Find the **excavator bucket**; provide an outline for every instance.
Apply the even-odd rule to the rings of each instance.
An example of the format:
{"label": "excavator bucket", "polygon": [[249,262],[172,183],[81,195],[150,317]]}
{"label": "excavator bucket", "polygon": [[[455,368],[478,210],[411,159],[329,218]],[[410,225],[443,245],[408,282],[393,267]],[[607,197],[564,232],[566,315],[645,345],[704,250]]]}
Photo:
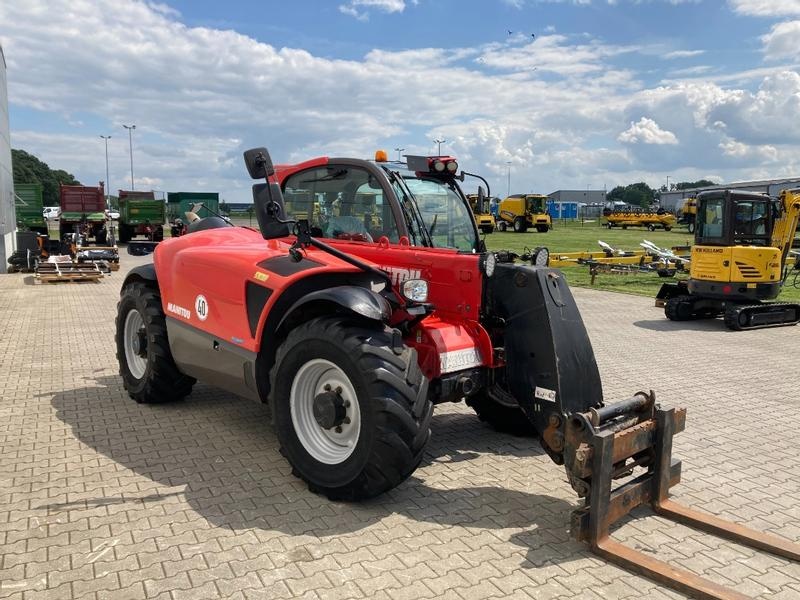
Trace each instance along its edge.
{"label": "excavator bucket", "polygon": [[666,283],[661,286],[655,298],[655,307],[664,307],[666,303],[670,298],[689,293],[687,288],[685,282],[680,282],[676,283]]}
{"label": "excavator bucket", "polygon": [[[639,505],[648,504],[661,516],[733,541],[800,562],[800,545],[775,536],[762,533],[682,505],[668,498],[669,488],[680,482],[681,462],[672,458],[672,439],[674,434],[684,430],[686,409],[662,409],[656,405],[654,393],[640,393],[629,400],[574,415],[568,424],[565,436],[565,463],[570,481],[578,493],[585,498],[585,505],[572,514],[572,533],[577,539],[588,542],[594,552],[623,567],[651,578],[695,598],[723,600],[745,600],[747,596],[616,542],[609,536],[610,526]],[[612,490],[612,480],[625,477],[625,482]],[[636,469],[645,469],[642,474],[632,477]]]}

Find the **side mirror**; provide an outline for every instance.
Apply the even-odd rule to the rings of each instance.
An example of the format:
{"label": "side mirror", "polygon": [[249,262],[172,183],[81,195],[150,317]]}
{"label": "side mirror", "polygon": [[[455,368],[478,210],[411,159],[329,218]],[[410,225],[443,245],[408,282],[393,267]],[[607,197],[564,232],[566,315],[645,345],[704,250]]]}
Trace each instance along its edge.
{"label": "side mirror", "polygon": [[248,172],[252,179],[265,179],[274,174],[274,168],[269,153],[265,147],[251,149],[244,152],[244,159]]}
{"label": "side mirror", "polygon": [[484,190],[482,186],[478,186],[478,198],[479,206],[483,206],[483,203],[486,198],[486,195]]}

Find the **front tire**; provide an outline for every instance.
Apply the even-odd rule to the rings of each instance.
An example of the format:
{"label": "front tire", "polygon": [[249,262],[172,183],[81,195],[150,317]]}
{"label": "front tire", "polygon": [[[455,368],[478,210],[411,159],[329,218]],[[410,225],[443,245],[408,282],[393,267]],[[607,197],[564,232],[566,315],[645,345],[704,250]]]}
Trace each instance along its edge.
{"label": "front tire", "polygon": [[312,492],[323,494],[332,500],[352,501],[374,497],[400,484],[418,467],[430,434],[430,423],[433,407],[427,396],[428,382],[418,367],[416,350],[395,342],[393,331],[387,327],[347,318],[322,317],[297,326],[278,349],[274,368],[271,373],[271,406],[282,453],[293,467],[293,472],[307,483]]}
{"label": "front tire", "polygon": [[132,399],[139,403],[162,403],[181,399],[190,393],[195,380],[181,373],[175,364],[170,351],[165,319],[158,290],[142,282],[136,282],[123,288],[116,318],[116,334],[117,356],[124,387]]}
{"label": "front tire", "polygon": [[514,232],[519,233],[525,233],[527,230],[527,224],[522,217],[517,217],[514,221],[513,226]]}
{"label": "front tire", "polygon": [[522,437],[536,437],[537,433],[533,425],[519,406],[508,406],[495,401],[484,389],[474,395],[466,398],[466,404],[474,410],[479,419],[492,427],[496,431]]}
{"label": "front tire", "polygon": [[536,228],[538,233],[546,233],[549,229],[550,228],[546,225],[537,225]]}

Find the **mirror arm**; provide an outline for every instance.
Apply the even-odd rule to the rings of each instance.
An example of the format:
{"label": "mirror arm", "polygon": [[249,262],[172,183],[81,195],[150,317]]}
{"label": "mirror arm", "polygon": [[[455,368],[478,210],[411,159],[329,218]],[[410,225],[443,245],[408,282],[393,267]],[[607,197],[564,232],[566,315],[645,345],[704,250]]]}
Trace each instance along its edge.
{"label": "mirror arm", "polygon": [[491,198],[491,193],[489,184],[487,180],[483,177],[477,174],[461,171],[460,179],[463,183],[464,179],[464,176],[469,176],[477,178],[484,182],[486,186],[486,197]]}

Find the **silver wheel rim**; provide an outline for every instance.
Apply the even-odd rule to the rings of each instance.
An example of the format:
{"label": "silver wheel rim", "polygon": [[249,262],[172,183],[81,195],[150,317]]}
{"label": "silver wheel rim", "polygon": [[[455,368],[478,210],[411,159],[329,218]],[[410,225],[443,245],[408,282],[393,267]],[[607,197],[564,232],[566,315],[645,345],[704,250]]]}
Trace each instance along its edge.
{"label": "silver wheel rim", "polygon": [[[332,362],[322,359],[314,359],[305,363],[298,371],[293,380],[290,395],[291,418],[295,432],[304,449],[315,459],[324,464],[340,464],[352,455],[358,442],[361,422],[357,395],[351,382],[345,373]],[[341,389],[339,394],[349,405],[346,409],[346,415],[351,422],[341,424],[339,433],[336,428],[324,429],[315,419],[313,411],[314,397],[326,391],[326,386],[334,390]]]}
{"label": "silver wheel rim", "polygon": [[126,361],[129,371],[134,378],[139,379],[143,378],[147,367],[147,358],[139,355],[139,349],[140,339],[139,332],[144,329],[144,323],[141,315],[138,310],[133,309],[129,311],[125,319],[123,336]]}

